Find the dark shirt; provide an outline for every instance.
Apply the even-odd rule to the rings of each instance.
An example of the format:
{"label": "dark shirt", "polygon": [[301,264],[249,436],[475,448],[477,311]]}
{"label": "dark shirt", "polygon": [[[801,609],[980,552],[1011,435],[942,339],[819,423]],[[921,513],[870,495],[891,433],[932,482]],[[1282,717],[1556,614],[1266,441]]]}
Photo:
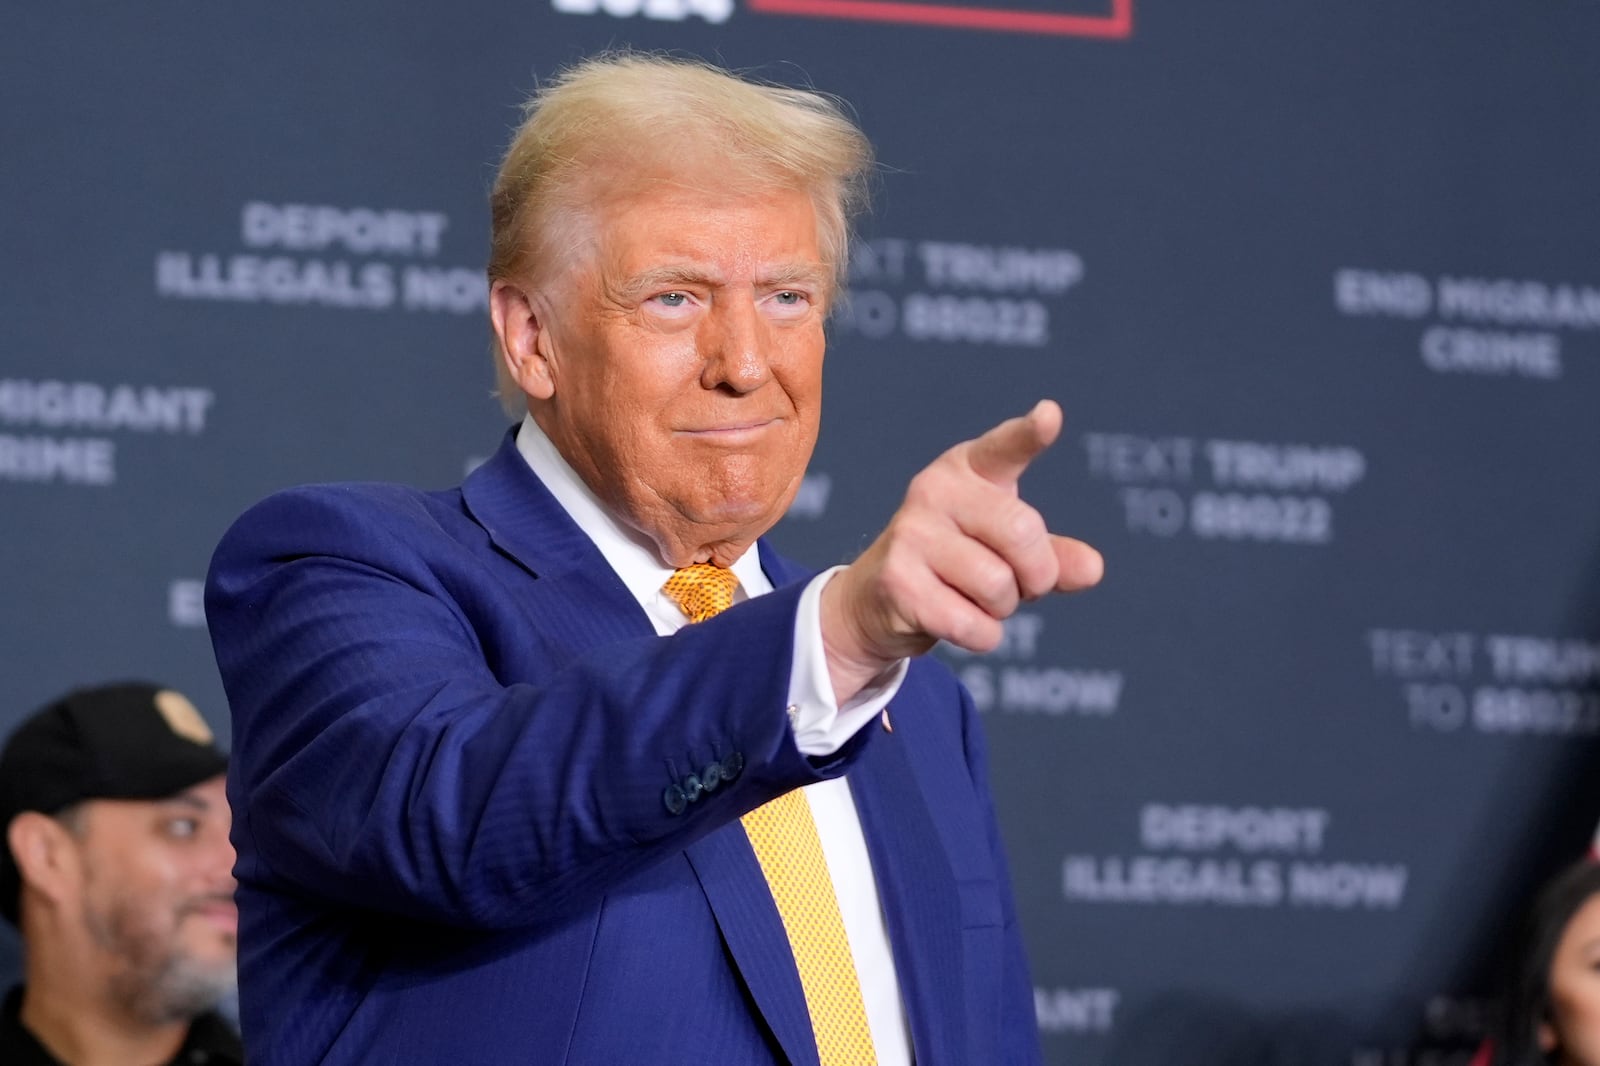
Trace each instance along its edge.
{"label": "dark shirt", "polygon": [[[225,1020],[214,1012],[207,1012],[192,1021],[186,1040],[176,1055],[161,1066],[243,1066],[243,1052],[240,1039]],[[17,985],[6,997],[0,1019],[0,1062],[8,1066],[67,1066],[54,1057],[19,1021],[24,989]]]}

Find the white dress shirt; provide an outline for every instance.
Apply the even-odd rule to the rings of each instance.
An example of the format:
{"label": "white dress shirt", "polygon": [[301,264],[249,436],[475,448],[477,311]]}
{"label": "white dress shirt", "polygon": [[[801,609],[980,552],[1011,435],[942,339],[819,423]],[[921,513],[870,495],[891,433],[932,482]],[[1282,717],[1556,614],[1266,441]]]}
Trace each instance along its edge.
{"label": "white dress shirt", "polygon": [[[879,1066],[910,1066],[912,1058],[909,1031],[870,859],[847,779],[841,777],[804,787],[803,792],[811,807],[855,964]],[[650,619],[659,635],[669,635],[688,622],[680,607],[661,590],[675,569],[660,562],[654,542],[617,520],[572,469],[529,415],[517,434],[517,447],[526,462],[573,520],[592,541]],[[799,602],[787,708],[799,751],[811,757],[832,754],[878,715],[900,687],[908,665],[902,660],[841,707],[835,701],[820,630],[820,593],[837,568],[821,573],[808,584]],[[735,603],[773,590],[753,548],[729,567],[739,580]]]}

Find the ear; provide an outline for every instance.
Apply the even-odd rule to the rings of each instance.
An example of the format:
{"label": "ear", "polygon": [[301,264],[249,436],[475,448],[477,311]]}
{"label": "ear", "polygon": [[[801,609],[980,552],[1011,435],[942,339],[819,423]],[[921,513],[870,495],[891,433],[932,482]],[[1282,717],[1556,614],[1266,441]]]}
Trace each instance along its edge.
{"label": "ear", "polygon": [[20,872],[22,885],[57,902],[61,901],[78,876],[80,869],[74,844],[69,830],[55,819],[38,812],[28,811],[15,816],[7,830],[7,842]]}
{"label": "ear", "polygon": [[500,278],[492,283],[489,300],[492,324],[498,339],[501,357],[512,380],[530,397],[545,401],[555,394],[555,384],[551,363],[552,343],[546,315],[526,288]]}
{"label": "ear", "polygon": [[1554,1027],[1547,1020],[1539,1024],[1537,1038],[1540,1050],[1547,1056],[1555,1051],[1559,1043]]}

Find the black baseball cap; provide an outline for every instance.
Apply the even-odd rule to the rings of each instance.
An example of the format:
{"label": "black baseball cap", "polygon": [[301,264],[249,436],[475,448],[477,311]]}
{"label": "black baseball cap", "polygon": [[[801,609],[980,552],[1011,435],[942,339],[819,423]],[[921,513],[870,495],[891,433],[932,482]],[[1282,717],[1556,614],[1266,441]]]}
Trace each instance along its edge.
{"label": "black baseball cap", "polygon": [[[228,756],[216,747],[211,731],[192,703],[178,691],[148,682],[126,682],[76,689],[30,715],[10,736],[0,754],[0,832],[20,813],[33,810],[49,815],[88,799],[163,799],[225,772]],[[17,921],[20,876],[8,846],[0,847],[0,913],[13,923]]]}

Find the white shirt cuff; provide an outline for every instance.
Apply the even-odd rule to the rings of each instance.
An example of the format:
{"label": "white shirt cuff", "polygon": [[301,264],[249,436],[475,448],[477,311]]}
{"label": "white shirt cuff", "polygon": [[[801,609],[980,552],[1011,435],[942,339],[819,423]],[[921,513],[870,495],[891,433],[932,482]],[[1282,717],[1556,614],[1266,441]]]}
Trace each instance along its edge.
{"label": "white shirt cuff", "polygon": [[900,660],[885,669],[842,707],[836,703],[821,632],[820,600],[823,587],[843,566],[824,571],[808,584],[799,602],[794,635],[794,646],[787,708],[799,752],[807,756],[820,757],[835,753],[882,710],[897,693],[908,671],[908,660]]}

